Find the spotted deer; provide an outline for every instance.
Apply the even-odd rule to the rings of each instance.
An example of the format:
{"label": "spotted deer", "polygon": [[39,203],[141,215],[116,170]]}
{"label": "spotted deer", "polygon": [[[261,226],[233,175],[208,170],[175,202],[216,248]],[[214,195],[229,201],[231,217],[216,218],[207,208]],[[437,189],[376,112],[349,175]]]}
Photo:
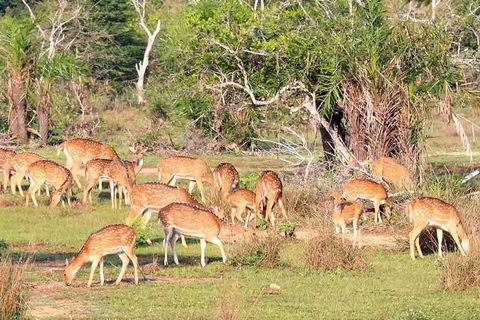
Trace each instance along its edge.
{"label": "spotted deer", "polygon": [[234,190],[240,187],[240,182],[239,173],[233,165],[229,163],[221,163],[215,168],[213,172],[215,189],[220,191],[222,194],[222,199],[226,200],[228,195],[230,190]]}
{"label": "spotted deer", "polygon": [[80,181],[78,180],[78,176],[83,174],[81,169],[81,165],[84,164],[93,159],[108,159],[110,160],[119,159],[118,155],[112,147],[90,139],[74,139],[64,142],[57,147],[57,153],[59,154],[63,150],[67,159],[66,167],[71,170],[74,179],[78,187],[82,188]]}
{"label": "spotted deer", "polygon": [[366,219],[364,210],[361,204],[355,201],[346,201],[342,200],[342,193],[338,192],[333,193],[334,203],[334,207],[332,215],[332,220],[335,226],[336,235],[342,232],[342,241],[344,240],[344,236],[346,232],[346,227],[349,222],[353,222],[354,234],[354,246],[358,241],[358,224],[360,216],[363,214],[363,218]]}
{"label": "spotted deer", "polygon": [[31,183],[26,196],[26,206],[29,206],[29,198],[31,197],[35,206],[38,206],[35,196],[36,193],[44,183],[52,185],[54,189],[50,195],[49,204],[51,208],[55,208],[62,199],[62,205],[65,206],[62,196],[64,194],[66,195],[68,204],[71,205],[70,199],[71,195],[71,190],[73,179],[71,172],[66,168],[55,162],[50,160],[40,160],[31,164],[28,168],[26,174]]}
{"label": "spotted deer", "polygon": [[223,263],[225,263],[227,258],[224,251],[222,243],[218,237],[219,237],[223,223],[217,215],[212,211],[208,209],[194,205],[182,203],[173,203],[159,210],[158,224],[163,223],[165,234],[165,242],[164,246],[165,252],[164,265],[168,266],[168,260],[167,255],[169,242],[172,248],[174,261],[177,266],[179,263],[176,251],[176,242],[180,235],[196,237],[200,238],[201,252],[201,265],[205,268],[205,250],[207,241],[219,246],[221,252]]}
{"label": "spotted deer", "polygon": [[231,208],[231,222],[235,225],[235,218],[243,223],[248,223],[248,219],[244,221],[242,217],[243,213],[247,210],[249,211],[247,215],[253,217],[252,215],[255,214],[255,206],[256,196],[254,192],[250,190],[246,189],[237,189],[230,194],[227,199],[227,203]]}
{"label": "spotted deer", "polygon": [[11,162],[13,158],[16,154],[16,152],[9,150],[1,148],[0,149],[0,171],[3,171],[4,176],[3,183],[3,188],[6,192],[8,183],[10,181],[11,177],[11,176],[14,172]]}
{"label": "spotted deer", "polygon": [[64,271],[65,285],[70,286],[76,274],[83,264],[92,261],[90,276],[86,287],[91,287],[94,273],[96,268],[100,263],[100,284],[104,286],[104,279],[103,266],[104,256],[112,254],[117,254],[122,261],[122,269],[114,285],[118,285],[121,281],[124,275],[130,259],[134,266],[135,285],[139,285],[138,272],[138,263],[137,258],[134,252],[134,248],[137,237],[137,233],[134,228],[125,225],[118,224],[107,226],[94,233],[90,234],[87,240],[77,255],[73,257],[70,263],[66,259],[66,267]]}
{"label": "spotted deer", "polygon": [[[26,174],[28,167],[33,163],[40,160],[46,160],[43,156],[30,152],[23,152],[15,155],[11,160],[12,166],[15,171],[15,173],[12,178],[11,184],[12,188],[12,193],[16,195],[16,188],[18,188],[19,192],[23,198],[24,194],[21,185],[22,181]],[[48,190],[47,188],[47,196],[48,194]]]}
{"label": "spotted deer", "polygon": [[121,160],[112,160],[106,169],[106,174],[109,179],[110,188],[111,192],[112,208],[116,208],[121,207],[122,202],[120,198],[119,204],[117,204],[117,196],[116,198],[117,187],[120,191],[122,187],[126,189],[128,195],[130,195],[131,190],[133,186],[134,177],[130,177],[131,173],[125,161]]}
{"label": "spotted deer", "polygon": [[[358,199],[362,199],[371,201],[374,203],[375,213],[375,222],[383,222],[380,213],[380,206],[385,204],[388,197],[388,194],[386,190],[382,185],[370,180],[364,179],[355,179],[348,182],[344,185],[343,190],[342,197],[348,201],[357,201]],[[389,215],[389,208],[385,206],[385,212]]]}
{"label": "spotted deer", "polygon": [[204,193],[203,182],[206,182],[212,186],[214,186],[214,182],[213,175],[207,164],[202,159],[183,156],[172,156],[167,158],[160,160],[157,166],[159,180],[163,183],[169,184],[175,186],[177,180],[184,179],[189,181],[189,193],[191,193],[196,184],[201,194],[202,202],[205,203],[206,199]]}
{"label": "spotted deer", "polygon": [[383,180],[388,183],[394,185],[398,188],[411,190],[415,188],[415,185],[412,180],[409,173],[408,169],[404,166],[400,164],[392,158],[383,157],[377,160],[369,162],[372,174],[375,178]]}
{"label": "spotted deer", "polygon": [[[274,228],[275,224],[275,218],[273,210],[276,204],[281,208],[282,215],[286,220],[287,218],[286,212],[283,201],[283,187],[282,182],[276,173],[272,171],[263,171],[260,175],[257,181],[256,188],[256,193],[255,212],[258,213],[254,215],[255,219],[255,227],[257,224],[257,215],[263,212],[262,207],[265,206],[265,218],[268,223],[269,218],[271,223]],[[250,221],[249,216],[247,216],[247,221]]]}
{"label": "spotted deer", "polygon": [[426,197],[410,201],[406,206],[405,213],[409,220],[414,223],[414,229],[409,233],[410,251],[410,258],[415,261],[415,254],[414,243],[418,251],[420,258],[424,258],[419,242],[419,236],[422,230],[429,226],[437,227],[438,249],[438,254],[442,257],[442,250],[443,230],[450,233],[458,247],[462,255],[466,255],[469,250],[469,240],[461,221],[460,214],[455,207],[437,198]]}

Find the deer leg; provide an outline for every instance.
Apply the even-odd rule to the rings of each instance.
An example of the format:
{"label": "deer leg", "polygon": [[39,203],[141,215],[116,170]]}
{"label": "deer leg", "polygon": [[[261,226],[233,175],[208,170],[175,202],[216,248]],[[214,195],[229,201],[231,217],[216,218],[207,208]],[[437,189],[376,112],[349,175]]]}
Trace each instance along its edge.
{"label": "deer leg", "polygon": [[125,252],[119,254],[118,255],[122,261],[122,268],[118,277],[115,283],[115,285],[119,285],[124,276],[125,272],[130,260]]}
{"label": "deer leg", "polygon": [[121,208],[122,204],[123,192],[123,186],[118,186],[115,191],[115,193],[118,193],[118,199],[119,205],[118,203],[118,208]]}
{"label": "deer leg", "polygon": [[205,199],[203,184],[201,180],[200,178],[200,180],[196,180],[196,183],[199,190],[201,194],[201,198],[203,203],[207,202],[206,201],[206,197]]}
{"label": "deer leg", "polygon": [[275,218],[273,210],[274,205],[275,205],[274,201],[272,201],[269,199],[267,203],[266,218],[267,222],[270,217],[270,221],[273,228],[275,227]]}
{"label": "deer leg", "polygon": [[115,191],[115,186],[113,180],[110,179],[109,182],[110,186],[111,200],[111,208],[114,209],[116,208],[116,204]]}
{"label": "deer leg", "polygon": [[165,254],[164,261],[164,265],[167,266],[168,264],[168,255],[167,257],[168,251],[168,245],[172,236],[174,231],[173,228],[164,228],[166,237],[164,240],[164,250]]}
{"label": "deer leg", "polygon": [[436,233],[437,233],[438,247],[438,253],[441,258],[442,255],[442,248],[443,234],[443,230],[439,228],[437,228]]}
{"label": "deer leg", "polygon": [[71,206],[71,200],[72,194],[71,187],[69,187],[66,192],[67,200],[68,205]]}
{"label": "deer leg", "polygon": [[[35,189],[35,183],[32,179],[32,182],[28,190],[27,189],[26,200],[26,207],[28,207],[29,203],[29,199],[32,195],[32,193]],[[33,196],[32,199],[33,201]]]}
{"label": "deer leg", "polygon": [[98,188],[100,192],[102,191],[103,187],[103,182],[101,178],[99,178],[98,183]]}
{"label": "deer leg", "polygon": [[87,284],[87,287],[91,287],[95,270],[97,267],[100,259],[96,258],[98,259],[93,260],[92,262],[90,275],[89,280]]}
{"label": "deer leg", "polygon": [[13,174],[11,180],[11,189],[13,194],[15,195],[16,193],[16,185],[17,173],[19,172],[17,172]]}
{"label": "deer leg", "polygon": [[452,236],[460,251],[463,256],[467,255],[466,254],[466,253],[460,242],[458,235],[456,231],[457,230],[453,230],[449,232]]}
{"label": "deer leg", "polygon": [[144,212],[143,222],[141,226],[142,229],[145,229],[147,224],[150,219],[152,214],[150,210],[147,209],[145,213]]}
{"label": "deer leg", "polygon": [[354,219],[353,222],[354,233],[354,237],[353,246],[355,246],[358,240],[358,232],[357,227],[358,229],[357,223],[357,219]]}
{"label": "deer leg", "polygon": [[[35,195],[38,189],[40,189],[42,182],[40,181],[38,181],[34,183],[33,180],[32,180],[33,187],[30,192],[30,187],[29,189],[31,196],[33,202],[36,207],[38,207],[38,204],[36,200]],[[27,200],[28,198],[28,193],[27,195]],[[30,186],[31,188],[32,186],[32,185]]]}
{"label": "deer leg", "polygon": [[[240,207],[236,209],[235,216],[241,223],[243,223],[245,222],[242,217],[242,214],[243,216],[244,212],[248,212],[250,209],[247,208],[246,204],[242,205]],[[233,222],[234,222],[233,218],[232,221]]]}
{"label": "deer leg", "polygon": [[419,236],[417,236],[417,238],[415,240],[415,245],[417,249],[417,250],[419,253],[420,258],[423,259],[424,259],[423,253],[421,249],[419,240],[420,240]]}
{"label": "deer leg", "polygon": [[16,180],[17,186],[19,190],[19,192],[22,197],[24,196],[22,188],[22,181],[25,175],[25,174],[23,171],[22,173],[18,173],[20,174],[18,175]]}
{"label": "deer leg", "polygon": [[47,198],[48,197],[50,196],[49,187],[46,183],[45,186]]}
{"label": "deer leg", "polygon": [[134,248],[132,247],[126,247],[128,248],[124,248],[124,251],[128,257],[132,262],[132,263],[134,266],[134,272],[135,284],[137,285],[139,284],[138,269],[138,259],[134,252]]}
{"label": "deer leg", "polygon": [[200,240],[201,250],[201,263],[202,267],[204,267],[206,266],[205,261],[205,253],[206,243],[205,239],[201,238]]}
{"label": "deer leg", "polygon": [[380,211],[380,201],[376,200],[375,200],[374,204],[375,208],[375,223],[382,223],[382,221]]}
{"label": "deer leg", "polygon": [[188,190],[189,193],[191,194],[193,192],[195,185],[196,182],[194,181],[189,181]]}
{"label": "deer leg", "polygon": [[6,169],[5,171],[4,169],[4,177],[3,188],[5,192],[7,190],[7,186],[10,175],[10,170]]}
{"label": "deer leg", "polygon": [[100,285],[103,286],[104,284],[104,274],[103,270],[104,262],[104,258],[103,256],[100,260],[99,265],[100,263]]}
{"label": "deer leg", "polygon": [[225,265],[227,258],[225,254],[222,242],[217,238],[219,237],[214,237],[209,240],[210,242],[219,246],[221,252],[223,264],[224,263]]}
{"label": "deer leg", "polygon": [[234,226],[235,224],[235,218],[237,215],[237,209],[236,207],[232,207],[231,210],[231,221],[233,224]]}
{"label": "deer leg", "polygon": [[423,226],[419,227],[415,226],[413,230],[411,231],[409,235],[410,251],[410,256],[412,260],[415,260],[415,247],[414,249],[415,242],[417,238],[423,229]]}
{"label": "deer leg", "polygon": [[184,236],[185,235],[180,235],[181,240],[182,244],[182,245],[184,248],[188,248],[188,244],[187,246],[186,240]]}
{"label": "deer leg", "polygon": [[174,263],[177,265],[179,265],[178,256],[177,257],[176,247],[176,243],[178,239],[179,235],[176,231],[171,238],[170,240],[170,244],[172,248],[173,254]]}
{"label": "deer leg", "polygon": [[284,217],[287,221],[288,219],[288,218],[286,214],[286,210],[283,202],[283,198],[281,197],[280,197],[278,199],[278,204],[281,210],[283,218]]}
{"label": "deer leg", "polygon": [[89,199],[91,204],[92,202],[91,193],[92,189],[96,182],[92,179],[88,179],[84,188],[83,201],[84,204],[88,203],[87,202],[87,196]]}
{"label": "deer leg", "polygon": [[177,179],[173,176],[168,180],[170,181],[166,184],[172,185],[170,186],[175,186],[176,184]]}
{"label": "deer leg", "polygon": [[79,174],[79,172],[81,164],[76,162],[74,162],[72,166],[72,170],[73,178],[79,189],[83,188],[78,178]]}

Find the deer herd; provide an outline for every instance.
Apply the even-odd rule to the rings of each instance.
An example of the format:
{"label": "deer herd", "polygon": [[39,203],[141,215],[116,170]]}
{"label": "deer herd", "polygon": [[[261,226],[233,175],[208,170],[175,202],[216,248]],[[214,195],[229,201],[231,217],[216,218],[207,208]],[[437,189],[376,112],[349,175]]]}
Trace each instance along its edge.
{"label": "deer herd", "polygon": [[[111,146],[89,139],[72,139],[57,146],[58,154],[63,151],[67,159],[65,167],[32,152],[16,152],[0,148],[0,169],[4,175],[2,190],[6,191],[9,182],[14,195],[17,190],[23,196],[22,181],[25,177],[30,182],[25,201],[27,207],[31,198],[34,205],[39,206],[35,197],[44,184],[50,207],[56,207],[60,201],[65,207],[64,198],[71,204],[72,188],[74,183],[82,190],[79,177],[84,176],[86,182],[83,188],[83,203],[92,203],[92,189],[97,183],[101,191],[103,181],[109,181],[112,208],[120,208],[123,201],[131,207],[125,222],[129,224],[141,217],[140,227],[145,228],[153,212],[158,214],[158,224],[163,226],[165,232],[164,247],[164,265],[168,264],[167,256],[168,246],[172,247],[174,264],[179,264],[176,248],[176,242],[180,236],[183,246],[187,246],[184,236],[200,238],[201,256],[201,265],[205,267],[205,253],[206,241],[219,246],[223,262],[227,260],[221,240],[223,236],[242,234],[246,237],[252,236],[257,225],[257,217],[262,218],[274,228],[275,221],[274,207],[278,206],[284,219],[287,219],[282,182],[275,172],[268,170],[261,173],[258,178],[255,192],[240,187],[239,173],[231,163],[221,163],[212,172],[206,163],[198,158],[182,156],[171,156],[159,161],[157,168],[159,182],[136,183],[136,177],[143,167],[146,150],[143,146],[130,147],[134,161],[122,160]],[[91,286],[94,271],[100,263],[101,284],[104,284],[103,261],[105,255],[118,254],[123,264],[116,285],[121,281],[130,259],[135,267],[135,283],[138,284],[138,263],[134,251],[137,234],[134,228],[124,224],[107,226],[90,235],[78,254],[68,263],[64,273],[66,285],[70,285],[76,273],[85,262],[92,262],[90,277],[87,286]],[[358,200],[372,201],[374,208],[374,219],[376,223],[382,223],[382,211],[389,218],[389,194],[383,185],[375,181],[366,179],[354,179],[347,182],[341,191],[333,193],[334,203],[332,218],[336,233],[342,233],[342,240],[347,230],[347,224],[353,222],[354,236],[353,246],[359,243],[359,228],[360,218],[366,219],[364,207]],[[457,210],[453,206],[438,199],[425,197],[407,202],[405,212],[414,227],[409,235],[411,259],[415,260],[415,246],[423,259],[418,237],[424,228],[432,226],[436,227],[439,246],[438,254],[442,256],[441,245],[444,231],[449,232],[463,255],[469,250],[469,241]],[[381,158],[375,161],[368,161],[373,177],[404,190],[416,187],[406,168],[390,158]],[[207,207],[204,183],[209,184],[231,208],[231,225],[226,222],[223,209]],[[175,186],[177,180],[188,180],[188,191]],[[200,193],[201,203],[191,195],[196,185]],[[242,225],[235,225],[236,219]],[[253,227],[248,225],[253,220]]]}

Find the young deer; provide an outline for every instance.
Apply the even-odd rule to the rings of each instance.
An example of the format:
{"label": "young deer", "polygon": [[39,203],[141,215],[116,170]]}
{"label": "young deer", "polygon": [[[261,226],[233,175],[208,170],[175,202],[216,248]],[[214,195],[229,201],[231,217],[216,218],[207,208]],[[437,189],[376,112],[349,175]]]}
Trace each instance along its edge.
{"label": "young deer", "polygon": [[110,185],[111,192],[112,208],[121,207],[121,198],[118,206],[116,196],[117,190],[115,189],[121,190],[122,187],[126,188],[127,194],[131,194],[130,193],[133,186],[134,177],[130,177],[131,173],[128,168],[127,164],[122,160],[112,160],[106,169],[106,175],[108,176]]}
{"label": "young deer", "polygon": [[222,199],[226,199],[231,189],[235,190],[240,187],[240,182],[239,173],[233,165],[229,163],[221,163],[215,168],[213,172],[215,188],[216,190],[220,190],[222,193]]}
{"label": "young deer", "polygon": [[206,199],[204,193],[203,182],[206,182],[212,186],[214,186],[214,182],[213,175],[207,164],[202,159],[183,156],[173,156],[160,160],[157,166],[159,179],[162,183],[169,184],[175,186],[176,181],[179,179],[189,180],[189,193],[192,192],[195,185],[196,184],[200,191],[202,200],[205,204]]}
{"label": "young deer", "polygon": [[235,218],[236,218],[243,223],[248,223],[248,220],[244,221],[242,215],[246,210],[250,210],[246,217],[251,216],[251,214],[255,214],[255,203],[256,197],[255,193],[247,189],[237,189],[230,194],[227,199],[228,204],[231,208],[231,222],[235,225]]}
{"label": "young deer", "polygon": [[383,157],[375,161],[369,162],[371,170],[373,176],[379,179],[382,179],[388,183],[394,184],[398,188],[403,189],[407,189],[411,190],[415,188],[415,185],[411,179],[410,174],[405,166],[402,165],[392,158]]}
{"label": "young deer", "polygon": [[[283,190],[282,182],[276,173],[272,171],[263,171],[260,175],[257,181],[256,188],[256,199],[255,210],[256,214],[254,215],[255,219],[255,227],[257,224],[257,215],[263,212],[262,206],[266,206],[265,217],[266,221],[270,220],[272,226],[275,227],[275,218],[273,210],[276,203],[280,207],[283,217],[288,220],[283,202],[282,194]],[[248,214],[247,221],[250,221]]]}
{"label": "young deer", "polygon": [[206,241],[213,243],[220,247],[223,262],[225,263],[227,258],[224,251],[222,242],[218,238],[221,232],[221,228],[224,223],[209,209],[193,205],[182,203],[172,203],[160,210],[159,213],[158,223],[162,222],[165,232],[165,251],[164,266],[168,265],[167,253],[168,251],[168,244],[170,243],[173,252],[173,256],[175,264],[179,265],[176,249],[176,242],[180,235],[192,236],[200,238],[201,250],[201,265],[205,268],[205,255]]}
{"label": "young deer", "polygon": [[64,273],[65,282],[68,287],[70,285],[76,274],[83,264],[90,261],[92,262],[90,275],[87,287],[91,287],[92,282],[95,269],[100,264],[100,283],[103,287],[104,282],[103,265],[104,256],[111,254],[118,254],[122,262],[122,269],[115,283],[116,286],[121,282],[130,259],[134,265],[135,275],[135,284],[139,285],[138,272],[138,265],[137,258],[134,252],[134,248],[137,237],[137,233],[134,228],[125,225],[117,224],[105,227],[94,233],[90,234],[87,240],[77,255],[71,260],[70,265],[66,259],[66,267]]}
{"label": "young deer", "polygon": [[30,197],[31,197],[35,206],[38,206],[35,196],[36,193],[44,183],[52,185],[54,189],[50,196],[49,203],[51,208],[56,207],[61,199],[62,201],[62,205],[65,206],[64,202],[61,198],[62,194],[66,194],[68,205],[70,205],[71,189],[73,178],[70,170],[51,160],[40,160],[31,164],[27,170],[26,175],[29,179],[31,183],[26,196],[26,206],[28,206]]}
{"label": "young deer", "polygon": [[64,142],[57,147],[58,155],[63,150],[67,159],[66,167],[72,171],[73,177],[78,187],[82,187],[78,179],[77,175],[83,175],[81,168],[82,163],[84,164],[93,159],[108,159],[113,160],[119,158],[115,150],[111,147],[94,140],[88,139],[72,139]]}
{"label": "young deer", "polygon": [[[364,179],[355,179],[346,183],[343,188],[343,192],[342,197],[349,201],[355,201],[359,199],[369,200],[374,202],[375,212],[375,222],[382,222],[380,211],[380,206],[386,203],[386,199],[388,198],[388,194],[386,190],[382,185],[370,180]],[[389,208],[385,208],[386,212],[389,213]]]}
{"label": "young deer", "polygon": [[[24,196],[21,185],[23,179],[26,173],[29,166],[33,163],[40,160],[46,160],[43,156],[30,152],[23,152],[15,155],[11,160],[12,166],[15,171],[15,173],[12,178],[11,185],[13,194],[17,194],[16,193],[17,186],[22,197]],[[47,189],[47,196],[48,194],[48,187]]]}
{"label": "young deer", "polygon": [[438,247],[438,254],[442,257],[442,250],[443,230],[450,233],[458,247],[462,255],[466,255],[469,249],[469,240],[460,219],[460,215],[455,207],[439,199],[427,197],[410,201],[406,206],[405,213],[410,221],[414,223],[414,229],[409,233],[410,251],[411,260],[415,260],[415,255],[414,242],[418,251],[420,258],[424,258],[419,242],[419,236],[422,230],[428,226],[433,226],[437,228]]}
{"label": "young deer", "polygon": [[17,153],[13,151],[0,148],[0,171],[3,171],[4,175],[3,189],[6,191],[7,189],[8,182],[10,179],[10,177],[13,172],[13,168],[11,162],[11,161],[16,154]]}
{"label": "young deer", "polygon": [[339,234],[341,229],[342,235],[342,241],[344,240],[344,236],[346,232],[346,228],[347,224],[351,221],[353,222],[354,234],[354,240],[353,245],[357,244],[358,238],[358,224],[359,218],[363,213],[363,218],[366,219],[364,210],[361,204],[355,201],[345,201],[341,199],[343,195],[339,192],[333,193],[334,203],[334,207],[332,215],[332,220],[335,226],[336,234]]}

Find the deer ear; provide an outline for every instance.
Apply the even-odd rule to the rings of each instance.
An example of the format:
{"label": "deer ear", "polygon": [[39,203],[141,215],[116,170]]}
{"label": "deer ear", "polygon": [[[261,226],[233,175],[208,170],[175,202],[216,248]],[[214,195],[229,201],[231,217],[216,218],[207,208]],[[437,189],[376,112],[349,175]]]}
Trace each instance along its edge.
{"label": "deer ear", "polygon": [[133,153],[137,152],[136,151],[135,147],[131,146],[130,148],[129,146],[129,150]]}
{"label": "deer ear", "polygon": [[68,268],[69,264],[67,257],[65,261],[66,263],[66,265]]}

